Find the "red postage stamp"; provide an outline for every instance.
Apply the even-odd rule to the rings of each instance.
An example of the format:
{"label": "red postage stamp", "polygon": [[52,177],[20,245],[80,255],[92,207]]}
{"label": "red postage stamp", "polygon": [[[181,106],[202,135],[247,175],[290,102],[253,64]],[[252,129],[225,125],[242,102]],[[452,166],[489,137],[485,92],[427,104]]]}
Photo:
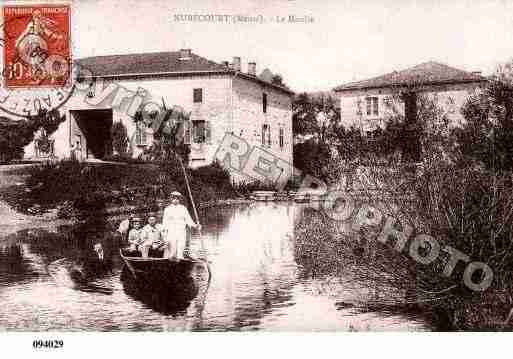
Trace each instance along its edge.
{"label": "red postage stamp", "polygon": [[3,6],[4,28],[4,86],[8,88],[59,87],[64,86],[70,77],[71,73],[70,17],[70,5],[53,5],[16,6]]}

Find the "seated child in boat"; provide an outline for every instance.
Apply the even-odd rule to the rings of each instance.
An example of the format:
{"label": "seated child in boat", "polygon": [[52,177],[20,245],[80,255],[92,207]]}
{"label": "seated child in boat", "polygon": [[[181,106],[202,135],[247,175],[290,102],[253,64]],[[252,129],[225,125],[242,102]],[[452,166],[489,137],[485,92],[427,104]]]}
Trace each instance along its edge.
{"label": "seated child in boat", "polygon": [[131,251],[136,251],[141,243],[141,231],[142,233],[141,224],[141,219],[139,218],[133,218],[132,223],[133,227],[129,232],[128,237],[128,241],[130,248]]}
{"label": "seated child in boat", "polygon": [[163,244],[162,232],[161,225],[157,223],[157,218],[154,216],[150,216],[148,219],[148,224],[142,229],[141,234],[141,244],[139,247],[142,257],[147,258],[150,252],[150,249],[156,250],[161,248]]}

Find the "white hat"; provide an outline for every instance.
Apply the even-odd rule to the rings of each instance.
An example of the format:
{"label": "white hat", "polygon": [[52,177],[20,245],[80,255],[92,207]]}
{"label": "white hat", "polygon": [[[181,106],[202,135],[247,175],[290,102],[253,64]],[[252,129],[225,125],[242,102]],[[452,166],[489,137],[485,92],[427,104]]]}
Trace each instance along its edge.
{"label": "white hat", "polygon": [[181,193],[177,191],[173,191],[170,195],[172,197],[182,197],[182,194]]}

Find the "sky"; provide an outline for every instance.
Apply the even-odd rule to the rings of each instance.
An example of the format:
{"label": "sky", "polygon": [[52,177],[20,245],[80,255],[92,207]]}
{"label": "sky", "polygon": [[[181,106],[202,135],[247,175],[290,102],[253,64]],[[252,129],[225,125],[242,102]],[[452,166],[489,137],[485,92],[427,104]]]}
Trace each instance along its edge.
{"label": "sky", "polygon": [[[178,50],[185,47],[197,54],[217,62],[231,60],[233,56],[241,56],[244,72],[248,61],[256,61],[258,73],[268,66],[274,73],[279,73],[294,91],[325,91],[341,84],[407,68],[428,61],[438,61],[457,68],[489,74],[500,64],[513,58],[513,1],[414,0],[351,0],[320,0],[316,1],[296,0],[196,0],[192,1],[174,0],[75,0],[73,4],[72,32],[74,57]],[[266,23],[232,23],[185,21],[175,21],[175,14],[190,15],[199,14],[262,16]],[[276,23],[276,17],[313,16],[313,23]]]}

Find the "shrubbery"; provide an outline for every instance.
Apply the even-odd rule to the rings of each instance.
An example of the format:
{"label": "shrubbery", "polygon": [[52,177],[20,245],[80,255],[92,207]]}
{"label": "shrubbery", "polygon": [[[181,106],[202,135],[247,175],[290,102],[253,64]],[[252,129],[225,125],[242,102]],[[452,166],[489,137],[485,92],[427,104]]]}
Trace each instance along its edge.
{"label": "shrubbery", "polygon": [[3,163],[22,158],[24,153],[24,146],[28,145],[33,140],[35,132],[40,128],[44,128],[47,134],[51,134],[56,131],[59,125],[65,120],[65,116],[60,114],[58,110],[49,111],[42,109],[38,114],[29,118],[13,120],[5,117],[0,117],[0,163]]}
{"label": "shrubbery", "polygon": [[[3,194],[5,201],[25,212],[35,205],[43,211],[47,209],[57,208],[61,216],[92,215],[108,207],[135,206],[140,208],[155,207],[159,202],[166,201],[172,191],[180,191],[188,202],[188,197],[182,168],[177,161],[167,161],[160,164],[100,164],[89,164],[67,160],[58,162],[50,162],[30,168],[26,182],[27,192],[20,193],[18,188],[13,188]],[[238,196],[231,183],[229,173],[218,164],[214,164],[193,170],[187,169],[188,177],[196,204],[230,198]]]}

